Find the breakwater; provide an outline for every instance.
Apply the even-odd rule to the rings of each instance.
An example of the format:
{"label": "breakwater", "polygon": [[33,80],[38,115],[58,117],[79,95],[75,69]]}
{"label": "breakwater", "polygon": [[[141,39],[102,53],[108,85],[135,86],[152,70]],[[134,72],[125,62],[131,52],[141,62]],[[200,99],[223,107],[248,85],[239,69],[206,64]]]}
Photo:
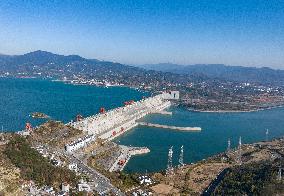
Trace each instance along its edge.
{"label": "breakwater", "polygon": [[153,127],[157,128],[170,129],[179,131],[194,132],[198,132],[202,130],[201,127],[182,127],[174,126],[164,125],[151,123],[143,122],[138,122],[138,125],[145,126]]}

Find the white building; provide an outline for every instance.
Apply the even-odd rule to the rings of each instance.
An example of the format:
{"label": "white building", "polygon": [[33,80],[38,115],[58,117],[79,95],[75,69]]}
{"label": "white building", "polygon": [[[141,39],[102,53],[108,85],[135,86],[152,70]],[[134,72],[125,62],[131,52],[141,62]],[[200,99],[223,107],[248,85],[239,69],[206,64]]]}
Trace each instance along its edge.
{"label": "white building", "polygon": [[68,152],[72,152],[84,147],[85,147],[91,143],[92,142],[96,140],[96,139],[95,135],[91,134],[92,135],[88,135],[82,138],[80,138],[77,140],[69,144],[65,145],[65,150]]}
{"label": "white building", "polygon": [[50,194],[51,195],[55,195],[55,192],[53,187],[46,187],[44,190],[44,192]]}
{"label": "white building", "polygon": [[78,168],[76,163],[72,163],[68,165],[68,168],[72,171],[73,171],[77,172]]}
{"label": "white building", "polygon": [[78,185],[78,189],[79,191],[83,191],[90,192],[91,190],[90,186],[86,183],[79,183]]}
{"label": "white building", "polygon": [[162,94],[164,99],[169,100],[178,100],[179,98],[179,91],[168,91],[163,93]]}
{"label": "white building", "polygon": [[142,184],[145,185],[151,185],[153,183],[151,178],[147,176],[140,176],[139,179],[141,186]]}
{"label": "white building", "polygon": [[63,192],[69,192],[70,188],[70,186],[67,182],[63,182],[65,183],[62,183],[62,187],[61,187]]}

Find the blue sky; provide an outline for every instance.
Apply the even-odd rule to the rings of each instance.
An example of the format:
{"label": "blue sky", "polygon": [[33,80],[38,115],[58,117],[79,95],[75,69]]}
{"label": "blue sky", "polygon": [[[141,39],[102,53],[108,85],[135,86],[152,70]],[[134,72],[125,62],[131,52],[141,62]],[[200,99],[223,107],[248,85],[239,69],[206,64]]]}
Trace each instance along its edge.
{"label": "blue sky", "polygon": [[216,63],[251,66],[268,66],[284,69],[284,0],[170,0],[95,0],[91,1],[65,0],[37,0],[31,1],[25,0],[19,1],[8,0],[0,2],[0,53],[9,54],[21,54],[39,49],[61,54],[78,54],[84,57],[113,61],[130,64],[138,64],[167,62],[183,64]]}

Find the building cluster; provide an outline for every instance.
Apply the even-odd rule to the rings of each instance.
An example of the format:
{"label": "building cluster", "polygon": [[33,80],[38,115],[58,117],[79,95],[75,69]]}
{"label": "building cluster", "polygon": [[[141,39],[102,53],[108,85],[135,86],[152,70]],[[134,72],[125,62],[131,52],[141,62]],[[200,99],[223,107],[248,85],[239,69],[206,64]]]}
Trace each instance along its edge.
{"label": "building cluster", "polygon": [[[29,196],[30,195],[45,195],[62,196],[68,196],[70,191],[70,186],[68,183],[64,182],[61,184],[61,188],[60,191],[55,190],[54,187],[45,185],[45,186],[40,187],[35,184],[34,181],[26,181],[22,183],[21,187],[23,190],[27,190]],[[79,191],[79,188],[78,189]]]}
{"label": "building cluster", "polygon": [[134,188],[129,191],[131,194],[129,195],[138,196],[146,196],[153,195],[153,193],[149,190],[149,186],[151,186],[155,184],[154,180],[150,177],[147,175],[141,175],[143,176],[139,176],[138,179],[140,186]]}
{"label": "building cluster", "polygon": [[139,176],[138,178],[141,186],[142,185],[147,185],[148,186],[153,184],[154,182],[153,181],[149,176],[143,175],[144,176]]}
{"label": "building cluster", "polygon": [[33,148],[35,149],[44,157],[49,159],[52,165],[53,164],[55,166],[64,166],[65,164],[65,163],[61,161],[59,157],[56,156],[54,152],[52,153],[50,152],[48,148],[42,145],[39,145]]}
{"label": "building cluster", "polygon": [[[47,195],[64,196],[69,195],[70,186],[68,183],[64,182],[62,183],[60,191],[54,189],[54,187],[48,186],[39,187],[32,181],[26,181],[22,183],[22,189],[27,190],[30,196],[31,195]],[[71,163],[67,165],[58,158],[55,154],[56,153],[50,153],[48,148],[45,147],[41,145],[34,147],[43,157],[48,158],[53,165],[63,167],[67,166],[68,169],[77,173],[80,169],[76,163]],[[83,180],[81,180],[77,185],[76,187],[73,187],[73,190],[78,191],[83,191],[90,192],[92,191],[91,187],[88,183]]]}

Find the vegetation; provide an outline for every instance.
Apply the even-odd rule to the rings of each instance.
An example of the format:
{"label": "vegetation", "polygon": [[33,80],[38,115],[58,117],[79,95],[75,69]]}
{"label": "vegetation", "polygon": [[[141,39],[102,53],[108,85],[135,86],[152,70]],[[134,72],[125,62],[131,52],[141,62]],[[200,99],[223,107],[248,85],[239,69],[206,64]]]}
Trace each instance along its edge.
{"label": "vegetation", "polygon": [[253,163],[240,166],[237,166],[233,168],[226,174],[224,178],[218,186],[215,191],[214,195],[275,195],[273,194],[284,192],[284,184],[280,181],[278,181],[276,177],[277,175],[278,167],[274,164],[270,162],[260,162],[258,163]]}
{"label": "vegetation", "polygon": [[30,146],[26,139],[18,135],[14,135],[12,139],[8,143],[4,152],[14,165],[21,170],[21,177],[26,180],[33,180],[37,184],[41,186],[44,185],[50,185],[55,187],[59,187],[62,182],[67,182],[74,185],[78,180],[75,173],[65,168],[57,167],[54,166],[45,158],[43,156]]}

